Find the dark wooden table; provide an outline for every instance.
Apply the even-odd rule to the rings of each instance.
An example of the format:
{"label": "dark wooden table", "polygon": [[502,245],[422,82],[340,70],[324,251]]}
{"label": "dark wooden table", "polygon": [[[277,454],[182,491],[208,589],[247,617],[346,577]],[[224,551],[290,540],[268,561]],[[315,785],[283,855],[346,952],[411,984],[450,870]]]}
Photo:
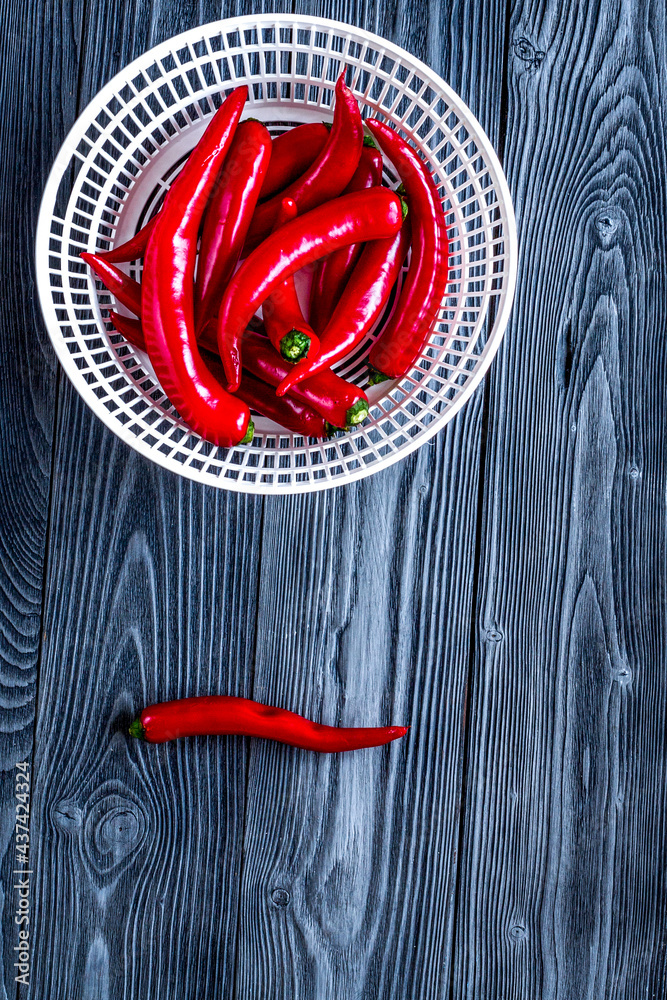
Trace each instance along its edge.
{"label": "dark wooden table", "polygon": [[[667,311],[667,193],[665,5],[648,1],[502,3],[497,0],[298,0],[292,5],[170,0],[7,0],[2,4],[0,454],[0,813],[2,978],[0,997],[286,1000],[456,998],[507,1000],[667,997],[666,787],[667,481],[665,318]],[[297,10],[354,22],[397,42],[433,66],[470,105],[502,157],[516,207],[520,244],[518,292],[508,333],[487,382],[447,429],[407,460],[361,483],[313,496],[261,499],[201,488],[152,466],[122,444],[87,410],[56,366],[36,300],[32,259],[37,210],[48,170],[67,131],[90,98],[117,70],[148,47],[192,25],[251,10]],[[330,723],[410,722],[410,738],[383,750],[324,758],[255,740],[204,739],[155,748],[129,740],[126,722],[146,702],[219,690],[281,704]],[[31,765],[29,925],[18,925],[21,829],[16,826],[18,761]],[[19,929],[30,928],[30,986],[15,983]]]}

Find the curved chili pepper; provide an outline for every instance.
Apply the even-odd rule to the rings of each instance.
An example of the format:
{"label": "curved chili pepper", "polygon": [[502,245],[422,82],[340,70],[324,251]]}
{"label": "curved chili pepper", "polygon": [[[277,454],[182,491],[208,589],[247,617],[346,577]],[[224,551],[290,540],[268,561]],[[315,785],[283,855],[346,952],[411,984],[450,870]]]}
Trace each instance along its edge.
{"label": "curved chili pepper", "polygon": [[407,373],[422,350],[440,310],[446,289],[448,274],[448,242],[445,218],[436,188],[425,164],[414,149],[386,124],[371,118],[366,124],[382,149],[394,165],[403,183],[409,205],[412,231],[412,251],[410,263],[397,305],[369,355],[370,362],[377,372],[388,378],[399,378]]}
{"label": "curved chili pepper", "polygon": [[[369,407],[365,392],[326,369],[316,375],[292,387],[288,396],[306,403],[322,415],[329,424],[336,428],[354,427],[368,417]],[[248,329],[243,336],[244,367],[249,371],[272,386],[276,386],[293,370],[291,365],[279,357],[266,338]]]}
{"label": "curved chili pepper", "polygon": [[300,215],[339,195],[351,180],[359,161],[363,140],[363,128],[358,103],[344,81],[342,73],[335,86],[336,97],[333,124],[328,141],[309,169],[282,192],[257,207],[247,236],[247,249],[251,250],[270,234],[279,211],[282,197],[290,197],[295,200]]}
{"label": "curved chili pepper", "polygon": [[277,396],[282,396],[302,380],[325,368],[330,367],[354,350],[381,315],[404,262],[410,243],[410,219],[407,215],[399,232],[392,238],[374,241],[367,244],[354,271],[346,284],[332,317],[322,334],[320,355],[316,360],[298,363],[276,389]]}
{"label": "curved chili pepper", "polygon": [[273,138],[270,163],[261,188],[260,197],[263,201],[281,191],[298,178],[312,165],[329,139],[329,129],[325,124],[318,122],[297,126]]}
{"label": "curved chili pepper", "polygon": [[382,187],[343,196],[300,216],[269,236],[242,264],[229,283],[223,297],[218,318],[218,346],[232,392],[238,385],[241,367],[241,336],[254,312],[285,279],[310,263],[345,245],[393,236],[400,228],[402,219],[401,202],[395,193]]}
{"label": "curved chili pepper", "polygon": [[127,341],[137,347],[146,353],[146,345],[141,324],[139,320],[134,319],[127,317],[112,310],[109,314],[109,319],[117,331],[123,335]]}
{"label": "curved chili pepper", "polygon": [[236,394],[248,404],[251,409],[289,430],[308,438],[327,438],[331,429],[323,417],[308,405],[291,397],[278,398],[271,386],[244,371]]}
{"label": "curved chili pepper", "polygon": [[234,89],[216,113],[167,194],[164,205],[149,239],[144,261],[141,320],[148,353],[157,379],[185,422],[196,432],[218,446],[228,447],[251,439],[252,431],[249,409],[245,403],[228,395],[210,373],[198,350],[194,329],[194,278],[199,224],[218,173],[231,144],[247,95],[247,86]]}
{"label": "curved chili pepper", "polygon": [[[330,427],[322,416],[307,404],[290,397],[279,399],[271,387],[265,382],[244,370],[239,388],[236,394],[254,410],[285,428],[305,437],[314,438],[323,438],[329,436]],[[218,355],[205,351],[203,357],[208,368],[218,381],[224,381],[224,372]]]}
{"label": "curved chili pepper", "polygon": [[[311,327],[304,318],[296,291],[293,275],[284,280],[264,302],[262,308],[263,319],[266,332],[273,346],[283,358],[293,363],[308,357],[316,357],[319,353],[319,341]],[[274,232],[297,216],[297,207],[293,199],[287,197],[282,200],[281,207],[274,226]]]}
{"label": "curved chili pepper", "polygon": [[[315,437],[326,436],[328,428],[352,427],[362,422],[368,415],[369,407],[365,392],[329,371],[324,371],[292,388],[289,395],[280,399],[271,391],[262,395],[262,405],[255,405],[246,395],[241,397],[257,411],[296,432]],[[291,365],[278,356],[266,337],[249,330],[244,337],[244,360],[247,371],[263,384],[264,388],[277,386],[291,369]],[[128,342],[144,351],[146,347],[142,329],[139,321],[111,311],[109,318],[116,330],[122,334]],[[224,378],[216,343],[205,337],[198,341],[202,347],[214,347],[203,356],[205,362],[219,382]],[[277,409],[284,403],[292,402],[303,409],[290,411],[296,419],[307,421],[295,426],[288,423],[285,410]],[[312,422],[311,411],[319,415],[323,422],[322,427]],[[248,376],[244,372],[241,387]]]}
{"label": "curved chili pepper", "polygon": [[[309,319],[312,327],[317,333],[321,334],[332,315],[336,304],[344,287],[358,260],[363,248],[363,244],[352,244],[337,251],[321,261],[318,266],[311,290]],[[377,186],[381,183],[383,162],[380,151],[374,146],[363,146],[359,164],[344,194],[367,189]]]}
{"label": "curved chili pepper", "polygon": [[188,698],[156,704],[144,708],[140,716],[132,722],[129,728],[130,735],[152,743],[162,743],[182,737],[202,735],[236,735],[260,737],[304,749],[327,753],[338,752],[383,745],[405,735],[408,727],[394,726],[367,728],[347,728],[321,725],[284,709],[265,705],[245,698],[226,696],[209,696]]}
{"label": "curved chili pepper", "polygon": [[106,260],[95,254],[83,252],[80,256],[118,301],[122,305],[137,315],[141,315],[141,306],[142,296],[141,285],[134,279]]}
{"label": "curved chili pepper", "polygon": [[216,318],[221,295],[238,262],[271,155],[271,136],[262,122],[250,119],[239,124],[221,170],[215,182],[215,188],[204,214],[195,288],[195,327],[198,333],[210,321]]}
{"label": "curved chili pepper", "polygon": [[[290,396],[278,398],[271,387],[277,385],[287,372],[290,366],[279,358],[266,338],[248,331],[247,337],[252,338],[246,345],[246,356],[248,371],[244,371],[237,394],[253,409],[284,427],[304,436],[318,438],[327,437],[331,431],[345,423],[356,424],[368,414],[368,404],[364,393],[330,372],[307,382]],[[145,352],[146,348],[142,329],[139,321],[111,311],[109,318],[116,330],[122,334],[128,342]],[[224,373],[218,355],[207,351],[202,357],[217,381],[224,380]],[[255,339],[261,342],[258,350],[253,349]],[[329,417],[337,421],[334,425]]]}
{"label": "curved chili pepper", "polygon": [[133,236],[124,243],[107,251],[101,252],[97,255],[109,263],[116,263],[133,261],[143,257],[151,233],[157,220],[157,213]]}

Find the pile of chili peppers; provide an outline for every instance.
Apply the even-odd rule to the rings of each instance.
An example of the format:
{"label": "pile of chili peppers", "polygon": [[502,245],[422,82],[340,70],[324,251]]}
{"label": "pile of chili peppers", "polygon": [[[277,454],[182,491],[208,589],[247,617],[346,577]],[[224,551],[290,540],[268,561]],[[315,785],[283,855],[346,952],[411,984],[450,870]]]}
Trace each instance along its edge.
{"label": "pile of chili peppers", "polygon": [[[369,410],[366,393],[332,373],[332,366],[355,350],[382,317],[410,249],[410,262],[402,286],[370,353],[370,383],[404,376],[421,352],[441,306],[447,280],[448,242],[440,199],[427,168],[417,152],[386,124],[370,118],[365,135],[357,102],[341,76],[336,85],[334,116],[331,127],[318,123],[296,127],[272,140],[263,123],[251,118],[241,121],[248,88],[233,89],[219,108],[167,194],[160,211],[129,241],[106,252],[80,255],[119,303],[137,318],[110,311],[110,321],[127,340],[147,353],[161,386],[187,424],[210,443],[227,447],[250,442],[254,432],[251,409],[308,438],[319,438],[363,422]],[[313,271],[309,307],[304,310],[293,277],[305,268]],[[382,150],[401,178],[400,195],[382,185]],[[116,264],[144,258],[141,285]],[[261,309],[261,328],[250,329]]]}

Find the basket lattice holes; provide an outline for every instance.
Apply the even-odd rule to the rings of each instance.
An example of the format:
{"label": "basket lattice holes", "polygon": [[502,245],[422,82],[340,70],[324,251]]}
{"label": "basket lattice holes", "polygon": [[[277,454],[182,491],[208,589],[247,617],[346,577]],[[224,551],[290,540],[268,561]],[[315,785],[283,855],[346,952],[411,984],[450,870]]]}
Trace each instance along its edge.
{"label": "basket lattice holes", "polygon": [[[502,335],[513,285],[508,264],[513,219],[500,168],[474,118],[440,80],[402,51],[357,29],[325,22],[316,30],[311,19],[282,24],[266,17],[211,24],[163,44],[136,61],[105,88],[84,112],[60,154],[44,196],[38,244],[38,276],[48,327],[60,358],[79,392],[110,427],[137,450],[172,470],[207,483],[250,492],[280,493],[319,489],[361,477],[392,463],[425,441],[457,411],[487,369]],[[127,239],[156,212],[175,176],[226,94],[234,87],[247,82],[250,96],[244,115],[261,119],[274,135],[307,121],[332,120],[333,85],[343,69],[365,117],[378,115],[396,127],[421,151],[433,173],[446,214],[450,244],[450,283],[428,345],[407,376],[392,383],[368,387],[366,358],[385,316],[361,345],[335,368],[338,374],[366,389],[372,408],[365,423],[326,442],[299,436],[258,415],[252,445],[218,449],[189,430],[160,389],[147,358],[113,330],[107,318],[113,299],[80,261],[79,252],[104,250]],[[298,275],[298,291],[306,304],[309,277]],[[392,188],[399,184],[390,164],[385,163],[385,182]],[[129,272],[140,280],[140,265],[132,265]]]}

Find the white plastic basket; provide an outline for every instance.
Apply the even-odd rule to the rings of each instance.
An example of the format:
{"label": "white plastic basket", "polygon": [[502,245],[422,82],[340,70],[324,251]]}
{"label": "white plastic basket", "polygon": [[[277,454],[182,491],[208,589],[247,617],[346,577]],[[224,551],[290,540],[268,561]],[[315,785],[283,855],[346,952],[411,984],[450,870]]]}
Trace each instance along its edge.
{"label": "white plastic basket", "polygon": [[[482,128],[456,94],[425,65],[386,40],[349,25],[314,17],[270,15],[240,17],[201,26],[164,42],[131,63],[98,93],[76,122],[57,157],[44,192],[37,231],[36,263],[39,292],[47,327],[59,359],[78,392],[105,424],[136,450],[166,468],[203,483],[245,492],[281,494],[323,489],[367,476],[409,454],[436,433],[462,406],[487,371],[504,333],[515,288],[517,249],[513,207],[500,164]],[[126,343],[105,320],[112,300],[79,259],[80,252],[106,249],[127,239],[146,221],[228,90],[247,82],[250,94],[244,116],[262,119],[274,133],[306,121],[331,120],[334,83],[343,68],[365,116],[381,115],[416,145],[433,172],[446,212],[450,242],[450,283],[429,343],[407,377],[366,389],[372,409],[364,425],[325,442],[299,437],[258,416],[253,443],[228,450],[214,447],[188,429],[160,389],[146,356]],[[335,368],[340,374],[366,388],[366,359],[373,337]],[[399,183],[388,163],[384,175],[392,187]]]}

